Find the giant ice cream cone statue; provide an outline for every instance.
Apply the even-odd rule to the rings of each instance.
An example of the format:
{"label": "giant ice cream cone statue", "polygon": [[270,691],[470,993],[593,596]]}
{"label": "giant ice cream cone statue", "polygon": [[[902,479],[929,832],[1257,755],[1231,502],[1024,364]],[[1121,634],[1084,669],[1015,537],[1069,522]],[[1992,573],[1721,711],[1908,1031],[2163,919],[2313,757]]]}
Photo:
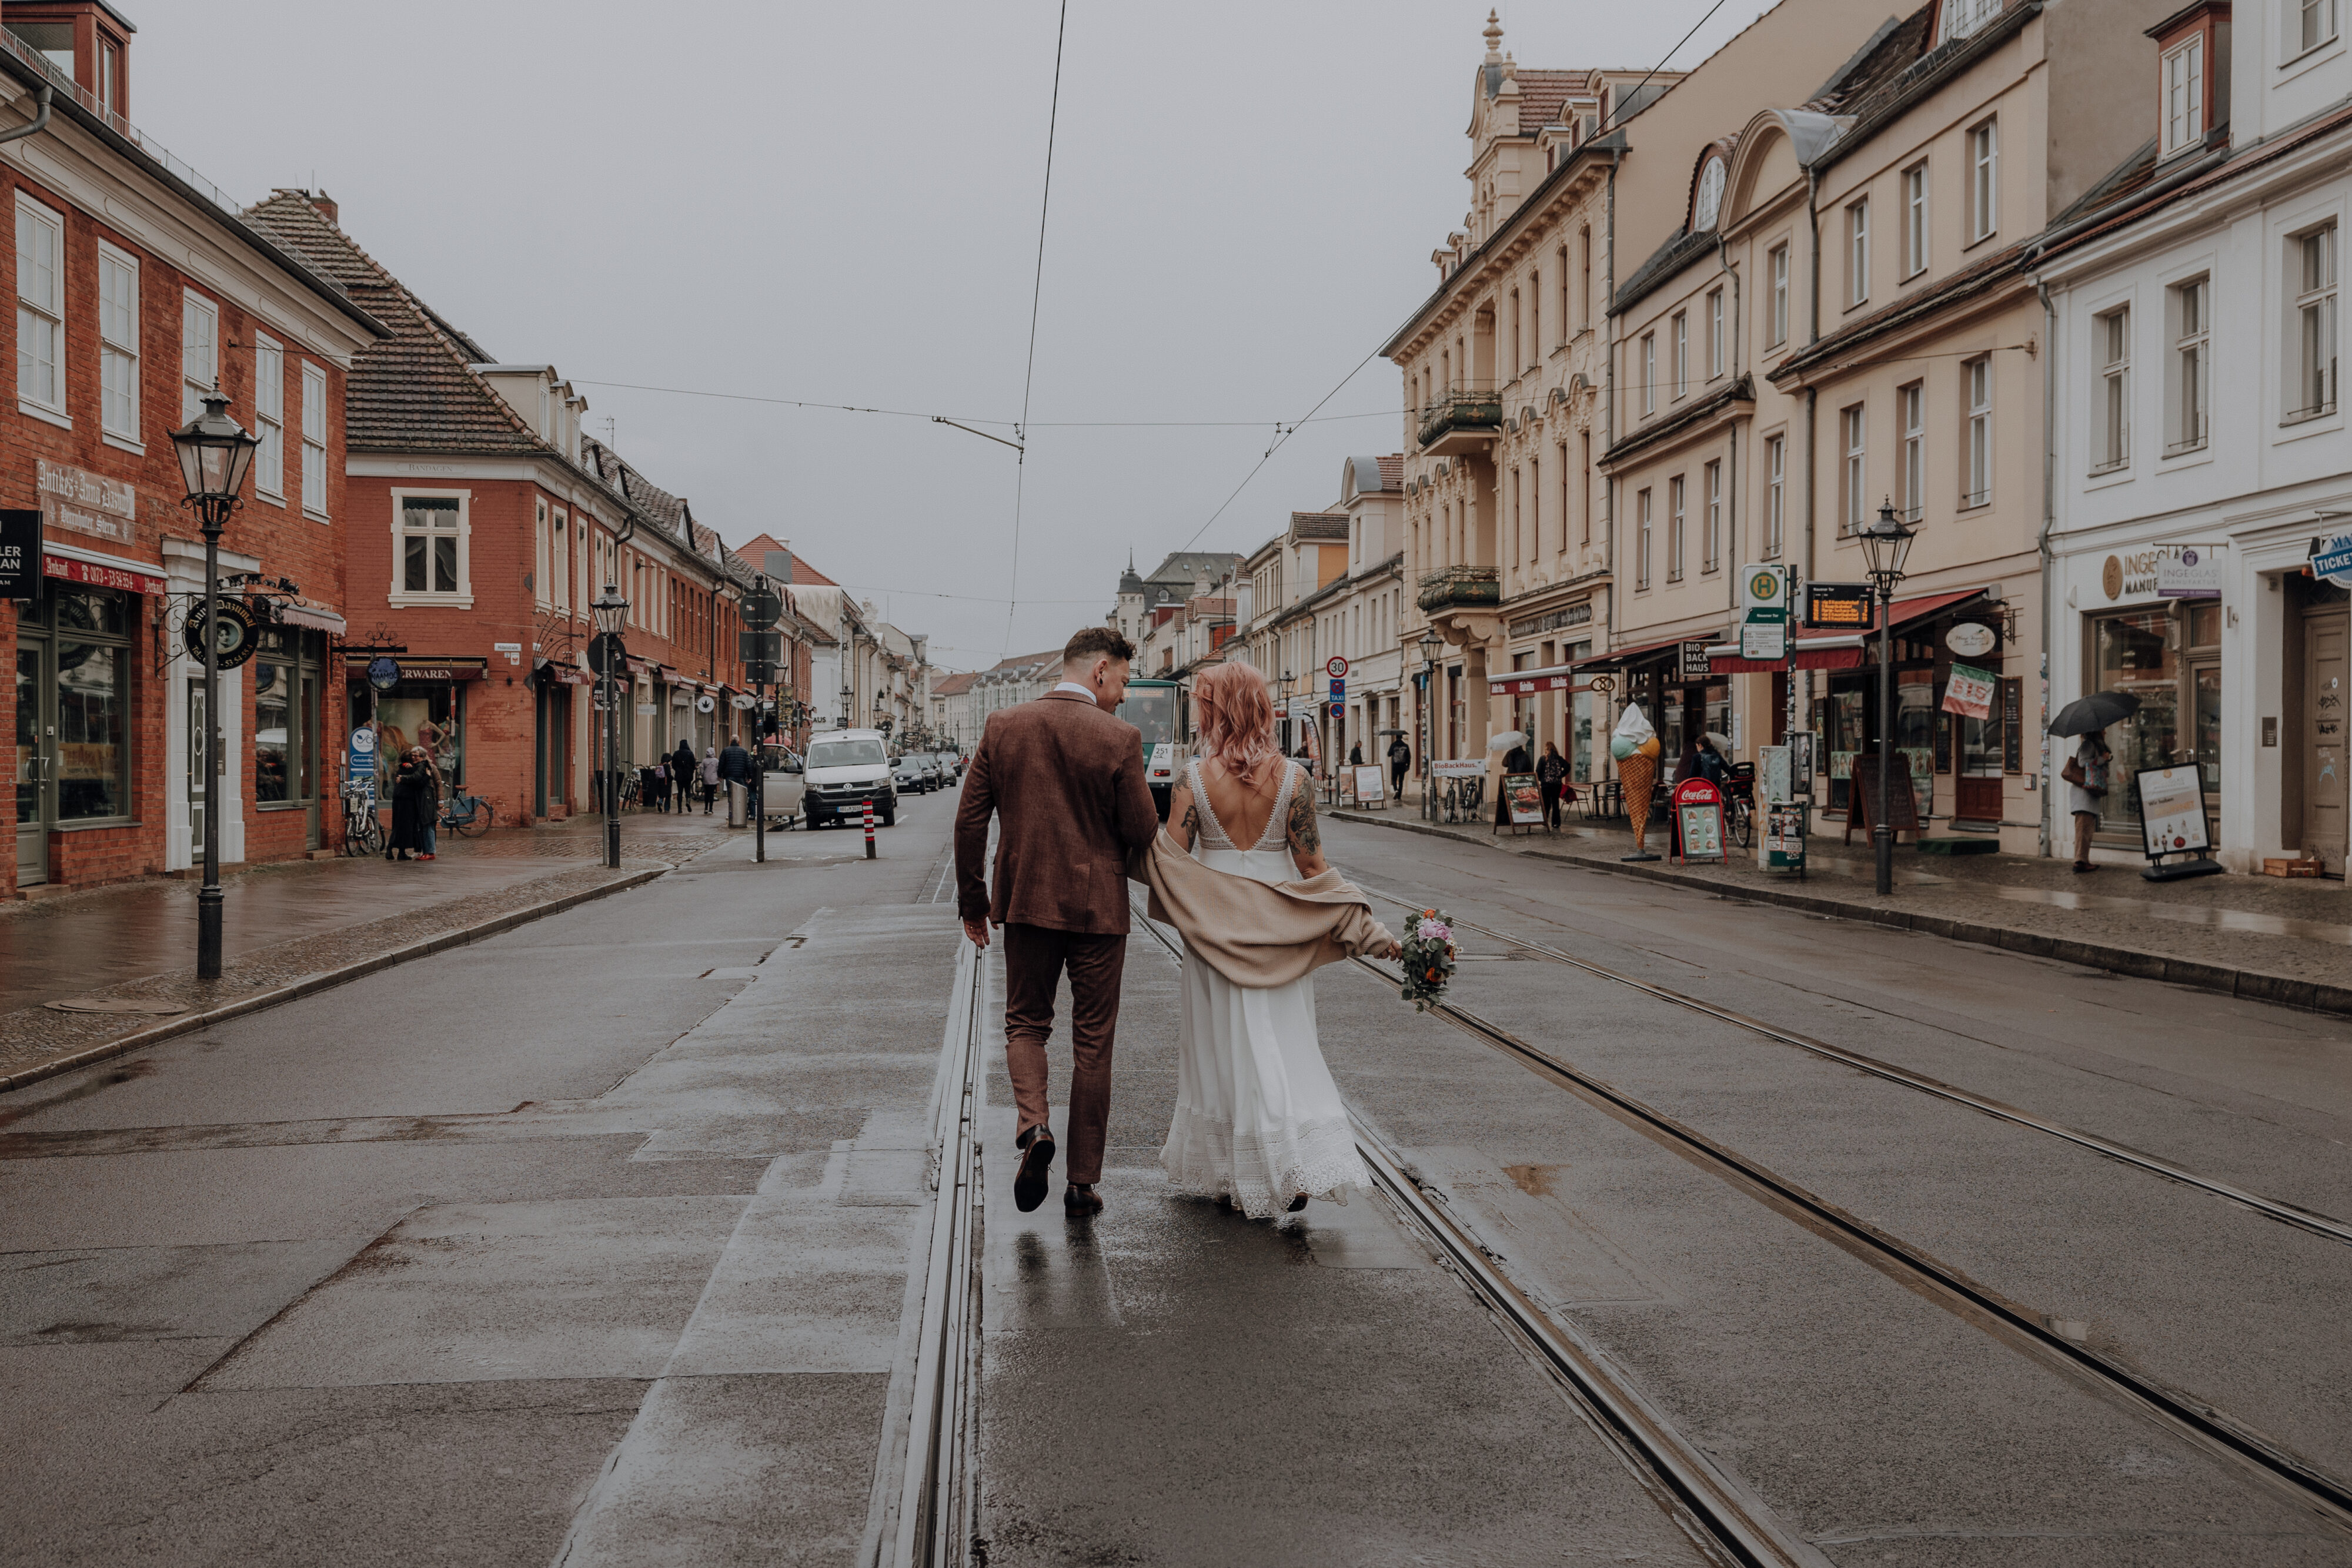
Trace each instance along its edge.
{"label": "giant ice cream cone statue", "polygon": [[1658,758],[1639,750],[1617,761],[1624,804],[1631,824],[1637,853],[1646,853],[1646,834],[1652,798],[1659,770]]}

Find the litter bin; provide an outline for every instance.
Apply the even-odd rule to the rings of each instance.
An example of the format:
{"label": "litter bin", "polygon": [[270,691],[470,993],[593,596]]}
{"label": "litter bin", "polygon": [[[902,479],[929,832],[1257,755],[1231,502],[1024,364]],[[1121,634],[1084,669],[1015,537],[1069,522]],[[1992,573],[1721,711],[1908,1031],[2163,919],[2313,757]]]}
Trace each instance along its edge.
{"label": "litter bin", "polygon": [[727,826],[730,829],[741,828],[747,824],[748,789],[740,781],[728,780],[725,784],[728,814]]}

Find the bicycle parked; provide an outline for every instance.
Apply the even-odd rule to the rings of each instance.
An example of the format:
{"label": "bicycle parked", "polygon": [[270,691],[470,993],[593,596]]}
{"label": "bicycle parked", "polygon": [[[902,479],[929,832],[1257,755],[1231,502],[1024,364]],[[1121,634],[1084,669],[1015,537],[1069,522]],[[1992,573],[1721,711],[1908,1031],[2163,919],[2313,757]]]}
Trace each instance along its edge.
{"label": "bicycle parked", "polygon": [[1754,829],[1755,809],[1755,764],[1750,760],[1733,765],[1723,780],[1725,830],[1727,840],[1744,848],[1751,846]]}
{"label": "bicycle parked", "polygon": [[478,836],[493,825],[494,810],[488,802],[473,794],[453,790],[446,798],[437,826],[468,838]]}
{"label": "bicycle parked", "polygon": [[383,852],[385,838],[373,789],[366,783],[346,784],[341,793],[343,807],[343,832],[342,853],[349,857],[372,856]]}

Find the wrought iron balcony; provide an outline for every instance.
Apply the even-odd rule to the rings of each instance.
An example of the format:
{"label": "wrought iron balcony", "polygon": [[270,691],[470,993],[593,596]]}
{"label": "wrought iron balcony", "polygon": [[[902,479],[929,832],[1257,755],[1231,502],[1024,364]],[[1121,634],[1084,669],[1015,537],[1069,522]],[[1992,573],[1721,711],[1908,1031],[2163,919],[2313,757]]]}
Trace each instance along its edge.
{"label": "wrought iron balcony", "polygon": [[1497,393],[1462,391],[1444,393],[1423,409],[1418,429],[1418,442],[1424,454],[1440,455],[1484,445],[1498,434],[1503,419],[1503,405]]}
{"label": "wrought iron balcony", "polygon": [[1425,574],[1421,580],[1416,603],[1423,612],[1434,613],[1461,609],[1492,609],[1499,604],[1499,575],[1496,568],[1455,565]]}

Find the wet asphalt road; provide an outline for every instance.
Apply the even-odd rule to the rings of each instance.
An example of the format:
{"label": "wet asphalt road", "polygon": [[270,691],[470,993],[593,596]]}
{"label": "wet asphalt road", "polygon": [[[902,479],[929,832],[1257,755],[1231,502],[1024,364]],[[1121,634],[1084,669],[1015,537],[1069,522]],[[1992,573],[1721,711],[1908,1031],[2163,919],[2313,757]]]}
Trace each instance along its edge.
{"label": "wet asphalt road", "polygon": [[[869,864],[854,832],[780,835],[763,868],[739,841],[646,887],[0,1102],[0,1563],[855,1563],[870,1530],[877,1441],[901,1362],[905,1287],[925,1192],[923,1128],[955,951],[940,873],[952,794],[910,802]],[[1090,1226],[1012,1209],[1002,1062],[986,1074],[980,1530],[992,1564],[1683,1563],[1707,1560],[1683,1518],[1379,1201],[1257,1224],[1166,1194],[1155,1165],[1173,1083],[1175,966],[1142,936],[1131,942],[1104,1217]],[[1919,1292],[1343,966],[1318,979],[1325,1045],[1344,1092],[1534,1292],[1601,1346],[1688,1436],[1836,1564],[2352,1563],[2352,1536],[2081,1377]],[[2343,1309],[2352,1248],[1577,972],[1471,939],[1454,998],[1953,1266],[2122,1364],[2196,1396],[2336,1476],[2352,1474]],[[1332,824],[1332,858],[1361,881],[1952,1082],[2324,1213],[2352,1216],[2352,1025],[1920,937],[1748,906],[1381,830]]]}

